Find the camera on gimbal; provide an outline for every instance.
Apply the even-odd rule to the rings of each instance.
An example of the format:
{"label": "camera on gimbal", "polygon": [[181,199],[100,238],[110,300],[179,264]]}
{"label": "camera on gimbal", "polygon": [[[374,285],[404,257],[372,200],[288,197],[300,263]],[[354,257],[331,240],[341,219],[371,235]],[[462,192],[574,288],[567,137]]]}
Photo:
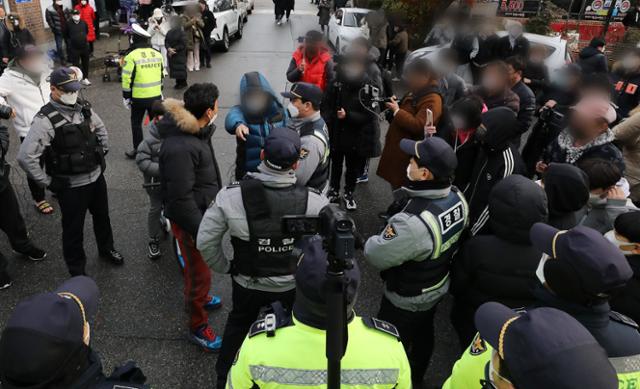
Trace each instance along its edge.
{"label": "camera on gimbal", "polygon": [[562,126],[562,123],[564,120],[565,115],[552,108],[547,107],[543,107],[540,111],[539,118],[542,121],[550,125],[555,125]]}
{"label": "camera on gimbal", "polygon": [[13,112],[13,108],[7,105],[0,105],[0,119],[10,119],[12,115]]}
{"label": "camera on gimbal", "polygon": [[354,223],[347,213],[334,204],[329,204],[322,209],[317,217],[312,217],[296,215],[286,216],[282,217],[282,232],[296,236],[306,236],[319,234],[323,237],[324,246],[330,257],[334,257],[342,261],[353,259],[355,256],[356,239],[354,233]]}

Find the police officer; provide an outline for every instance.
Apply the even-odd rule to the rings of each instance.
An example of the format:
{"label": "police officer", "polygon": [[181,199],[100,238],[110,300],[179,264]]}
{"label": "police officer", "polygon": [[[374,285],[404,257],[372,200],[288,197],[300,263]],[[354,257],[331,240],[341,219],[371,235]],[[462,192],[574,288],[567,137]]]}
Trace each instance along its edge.
{"label": "police officer", "polygon": [[[313,237],[303,243],[303,253],[296,275],[296,295],[292,315],[276,315],[276,329],[268,332],[263,319],[253,325],[238,354],[227,383],[227,388],[244,388],[259,387],[263,389],[286,388],[325,388],[327,381],[327,361],[325,351],[327,302],[325,297],[326,289],[327,255],[322,246],[320,237]],[[359,268],[356,262],[353,268],[345,272],[346,283],[345,288],[348,324],[348,341],[345,354],[341,361],[341,376],[344,387],[383,389],[389,388],[406,389],[411,387],[410,370],[406,355],[399,341],[399,334],[393,325],[378,319],[358,316],[353,311],[361,278]]]}
{"label": "police officer", "polygon": [[163,71],[164,67],[161,53],[151,47],[149,33],[138,24],[132,24],[132,44],[124,60],[124,65],[122,72],[123,103],[126,108],[131,110],[131,122],[133,141],[133,149],[124,154],[130,159],[134,159],[138,145],[143,140],[142,123],[145,113],[151,114],[151,109],[153,102],[162,98],[162,83],[164,75]]}
{"label": "police officer", "polygon": [[68,280],[53,292],[42,293],[24,300],[17,305],[9,318],[0,338],[0,380],[3,389],[38,388],[85,388],[98,389],[151,388],[144,384],[146,379],[141,370],[132,362],[115,369],[113,374],[107,378],[103,373],[101,360],[90,344],[92,327],[98,307],[98,287],[92,279],[79,275]]}
{"label": "police officer", "polygon": [[[609,302],[610,297],[623,288],[632,275],[632,271],[623,254],[597,231],[581,225],[565,232],[542,223],[536,223],[530,231],[530,239],[534,247],[545,253],[535,274],[541,283],[532,291],[537,299],[536,306],[544,306],[559,309],[571,315],[586,328],[604,349],[617,372],[619,381],[623,383],[640,381],[640,336],[637,324],[632,320],[610,309]],[[479,388],[478,382],[483,374],[482,367],[489,357],[482,352],[484,340],[477,335],[469,349],[455,365],[452,374],[444,388],[470,388]]]}
{"label": "police officer", "polygon": [[301,141],[301,153],[297,168],[295,172],[298,184],[307,186],[322,192],[326,190],[328,181],[330,160],[329,155],[329,138],[327,126],[320,113],[320,106],[322,102],[323,94],[322,90],[314,84],[300,82],[293,85],[290,91],[281,93],[282,96],[290,100],[288,110],[292,118],[289,127],[295,130],[299,133]]}
{"label": "police officer", "polygon": [[[100,256],[117,265],[124,264],[124,258],[114,247],[113,237],[109,214],[106,182],[103,173],[105,166],[104,156],[108,151],[108,135],[103,122],[86,101],[77,99],[81,86],[78,74],[73,69],[61,67],[53,71],[50,77],[51,91],[51,101],[42,107],[32,122],[31,127],[17,155],[17,159],[21,167],[34,182],[43,187],[47,187],[57,195],[62,215],[63,254],[69,271],[72,276],[85,274],[86,257],[83,246],[83,234],[85,217],[88,210],[93,215],[93,226]],[[44,156],[46,171],[40,165],[40,156]]]}
{"label": "police officer", "polygon": [[[301,145],[299,135],[287,128],[276,128],[267,137],[257,173],[249,173],[247,179],[222,189],[205,214],[198,230],[197,245],[205,260],[216,273],[231,273],[233,282],[233,307],[229,315],[224,332],[222,346],[216,367],[219,388],[223,387],[233,359],[252,323],[257,319],[260,308],[279,300],[287,307],[291,307],[295,292],[294,275],[299,258],[293,252],[295,237],[281,231],[281,218],[286,215],[301,215],[316,216],[328,202],[325,197],[310,189],[297,185],[295,171],[300,157]],[[229,231],[234,252],[233,260],[226,258],[222,249],[222,238]]]}
{"label": "police officer", "polygon": [[460,236],[468,222],[468,207],[462,194],[451,184],[457,164],[455,152],[443,139],[432,137],[418,142],[403,138],[400,144],[401,149],[411,156],[406,182],[402,190],[408,199],[400,211],[391,217],[381,234],[369,238],[365,245],[365,259],[380,271],[385,284],[385,290],[378,317],[397,326],[410,361],[414,388],[420,388],[433,350],[434,340],[434,316],[437,305],[449,289],[449,271],[451,258],[458,248]]}
{"label": "police officer", "polygon": [[[483,351],[490,358],[483,367],[484,374],[481,388],[492,389],[534,389],[545,388],[549,389],[568,388],[593,389],[617,389],[618,383],[614,370],[601,347],[591,334],[576,320],[564,312],[553,308],[539,308],[518,314],[502,304],[491,302],[482,305],[475,314],[475,323],[482,337],[486,341],[485,346],[491,346],[491,350]],[[455,386],[456,389],[464,387]]]}

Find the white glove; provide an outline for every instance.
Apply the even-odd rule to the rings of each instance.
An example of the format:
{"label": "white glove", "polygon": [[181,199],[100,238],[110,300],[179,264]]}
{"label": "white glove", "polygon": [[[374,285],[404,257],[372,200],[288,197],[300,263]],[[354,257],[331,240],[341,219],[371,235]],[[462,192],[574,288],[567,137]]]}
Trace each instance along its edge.
{"label": "white glove", "polygon": [[127,98],[123,98],[123,107],[124,105],[125,109],[130,110],[131,106],[131,99]]}

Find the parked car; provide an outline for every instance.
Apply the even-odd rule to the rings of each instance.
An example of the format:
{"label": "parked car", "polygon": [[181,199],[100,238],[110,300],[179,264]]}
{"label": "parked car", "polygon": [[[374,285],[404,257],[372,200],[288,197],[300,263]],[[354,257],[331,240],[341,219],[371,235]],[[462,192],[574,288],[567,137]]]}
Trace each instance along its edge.
{"label": "parked car", "polygon": [[249,10],[250,6],[248,0],[237,0],[237,4],[244,23],[247,23],[248,19]]}
{"label": "parked car", "polygon": [[215,16],[217,25],[211,34],[211,44],[225,52],[229,50],[231,41],[231,37],[242,38],[245,18],[247,14],[239,4],[239,0],[207,0],[210,8]]}
{"label": "parked car", "polygon": [[[564,66],[565,64],[573,62],[570,52],[568,49],[567,41],[558,36],[548,36],[529,33],[524,33],[524,36],[530,41],[532,45],[542,45],[546,47],[547,51],[547,58],[544,60],[550,72],[552,72]],[[425,58],[433,61],[437,59],[437,55],[440,50],[444,48],[450,47],[450,43],[438,46],[429,46],[414,51],[407,57],[407,63],[418,58]],[[507,35],[507,31],[500,31],[496,33],[501,37]]]}
{"label": "parked car", "polygon": [[361,27],[365,17],[371,11],[370,9],[356,8],[339,8],[331,17],[328,27],[328,40],[334,47],[337,53],[341,53],[345,51],[350,43],[354,39],[365,35]]}
{"label": "parked car", "polygon": [[244,0],[248,5],[247,10],[248,14],[252,14],[252,13],[255,8],[255,0]]}

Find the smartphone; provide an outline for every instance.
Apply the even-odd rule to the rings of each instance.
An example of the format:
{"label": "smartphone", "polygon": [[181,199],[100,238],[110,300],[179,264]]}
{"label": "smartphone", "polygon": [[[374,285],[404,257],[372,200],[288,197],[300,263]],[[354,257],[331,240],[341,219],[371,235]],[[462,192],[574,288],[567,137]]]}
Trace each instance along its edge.
{"label": "smartphone", "polygon": [[433,112],[428,107],[426,110],[426,121],[424,130],[425,132],[425,137],[430,137],[434,134],[430,131],[430,127],[433,127],[434,120],[433,119]]}

